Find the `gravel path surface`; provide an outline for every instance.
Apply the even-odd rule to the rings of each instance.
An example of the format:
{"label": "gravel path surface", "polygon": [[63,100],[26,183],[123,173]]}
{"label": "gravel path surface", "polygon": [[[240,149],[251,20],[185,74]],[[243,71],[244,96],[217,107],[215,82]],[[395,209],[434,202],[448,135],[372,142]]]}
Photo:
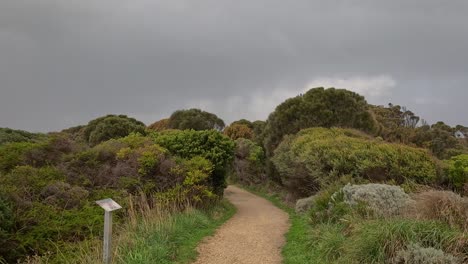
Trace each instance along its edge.
{"label": "gravel path surface", "polygon": [[279,209],[266,200],[234,186],[229,186],[225,191],[225,197],[236,206],[237,212],[231,219],[218,229],[214,236],[207,239],[202,243],[198,247],[199,256],[195,264],[259,264],[282,263],[281,250],[285,242],[285,234],[289,227],[289,219],[287,213]]}

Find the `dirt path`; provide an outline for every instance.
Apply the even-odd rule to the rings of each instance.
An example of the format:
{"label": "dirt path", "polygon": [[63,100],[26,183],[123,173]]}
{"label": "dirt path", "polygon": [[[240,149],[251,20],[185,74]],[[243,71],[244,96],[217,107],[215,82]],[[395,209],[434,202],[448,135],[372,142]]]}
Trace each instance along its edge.
{"label": "dirt path", "polygon": [[289,222],[287,213],[279,209],[266,200],[234,186],[229,186],[225,191],[225,197],[237,207],[237,213],[227,222],[223,226],[219,228],[214,236],[207,239],[198,247],[199,257],[195,264],[259,264],[282,263],[281,249],[285,242],[284,234],[286,233],[289,227]]}

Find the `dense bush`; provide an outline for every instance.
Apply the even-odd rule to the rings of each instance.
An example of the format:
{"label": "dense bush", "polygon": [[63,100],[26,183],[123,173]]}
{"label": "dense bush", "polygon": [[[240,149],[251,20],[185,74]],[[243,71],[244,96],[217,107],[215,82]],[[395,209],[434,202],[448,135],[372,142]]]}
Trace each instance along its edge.
{"label": "dense bush", "polygon": [[[129,203],[130,195],[144,195],[150,206],[167,204],[173,207],[183,207],[189,204],[196,206],[204,204],[215,199],[222,189],[223,174],[232,157],[234,143],[217,131],[186,131],[181,134],[166,134],[157,139],[164,143],[174,142],[172,152],[155,143],[155,139],[137,134],[131,134],[127,136],[102,142],[92,147],[82,146],[70,139],[67,133],[51,135],[45,140],[33,143],[29,142],[10,143],[0,146],[0,255],[8,262],[13,262],[30,254],[43,254],[49,251],[54,252],[57,245],[84,240],[100,234],[102,219],[102,211],[93,202],[110,196],[125,207]],[[120,219],[124,211],[119,211],[116,216],[116,222]],[[173,136],[182,138],[174,139]]]}
{"label": "dense bush", "polygon": [[247,185],[254,184],[260,184],[266,181],[265,168],[264,164],[265,162],[265,158],[263,149],[258,145],[250,140],[242,138],[240,138],[235,141],[236,145],[235,150],[235,158],[233,162],[233,179]]}
{"label": "dense bush", "polygon": [[207,130],[214,129],[220,131],[225,127],[224,121],[214,114],[197,109],[188,109],[186,110],[179,110],[174,112],[170,117],[168,123],[168,127],[172,129],[187,130],[187,129],[200,130]]}
{"label": "dense bush", "polygon": [[215,130],[196,131],[194,130],[185,130],[183,131],[169,131],[162,133],[154,134],[154,138],[155,142],[163,147],[168,149],[170,153],[185,159],[190,159],[196,156],[202,157],[210,161],[213,165],[213,169],[212,176],[210,180],[216,194],[221,195],[226,185],[226,176],[230,162],[233,160],[235,143],[227,137]]}
{"label": "dense bush", "polygon": [[448,162],[448,172],[447,172],[450,183],[456,188],[460,190],[463,189],[468,182],[468,154],[461,154],[463,155],[456,156],[451,158]]}
{"label": "dense bush", "polygon": [[29,165],[37,167],[57,164],[65,153],[69,153],[77,149],[77,146],[69,139],[65,136],[60,134],[52,135],[36,143],[28,142],[24,142],[10,143],[0,146],[0,172],[8,172],[18,165]]}
{"label": "dense bush", "polygon": [[0,145],[7,143],[16,142],[33,142],[39,140],[45,136],[45,135],[37,133],[31,133],[26,131],[20,130],[15,130],[8,128],[0,128]]}
{"label": "dense bush", "polygon": [[96,145],[101,142],[111,139],[119,138],[124,137],[132,133],[139,133],[144,134],[146,128],[145,124],[133,118],[128,117],[125,115],[107,115],[90,121],[84,130],[84,135],[85,139],[88,143],[92,145]]}
{"label": "dense bush", "polygon": [[435,181],[437,176],[437,164],[427,151],[402,145],[386,143],[378,140],[374,140],[358,131],[335,128],[331,129],[321,128],[312,128],[301,131],[295,136],[285,137],[284,141],[279,145],[272,160],[286,187],[299,196],[307,197],[320,187],[334,182],[344,175],[349,175],[355,178],[361,178],[372,181],[386,181],[390,180],[400,183],[409,180],[420,183],[430,183]]}
{"label": "dense bush", "polygon": [[319,88],[314,88],[305,93],[293,98],[289,99],[277,106],[275,110],[268,118],[265,130],[265,146],[268,156],[272,156],[274,150],[282,140],[284,135],[294,134],[303,129],[313,127],[340,127],[355,128],[367,131],[372,131],[376,125],[368,110],[368,106],[365,98],[353,92],[347,90],[330,88],[329,89]]}

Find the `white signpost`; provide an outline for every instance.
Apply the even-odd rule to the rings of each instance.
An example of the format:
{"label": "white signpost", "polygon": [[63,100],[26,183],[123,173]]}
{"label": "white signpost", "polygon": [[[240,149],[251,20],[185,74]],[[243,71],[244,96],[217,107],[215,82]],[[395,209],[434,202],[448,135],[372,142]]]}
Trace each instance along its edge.
{"label": "white signpost", "polygon": [[121,206],[111,199],[110,198],[97,201],[96,202],[99,206],[105,210],[104,229],[104,235],[103,256],[103,260],[105,264],[107,264],[111,263],[112,251],[111,241],[112,229],[112,211],[114,211],[122,208]]}

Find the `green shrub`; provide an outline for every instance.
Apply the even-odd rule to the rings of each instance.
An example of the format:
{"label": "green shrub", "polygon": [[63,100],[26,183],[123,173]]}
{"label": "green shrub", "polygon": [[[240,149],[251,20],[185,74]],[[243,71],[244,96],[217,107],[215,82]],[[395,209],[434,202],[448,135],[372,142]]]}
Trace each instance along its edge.
{"label": "green shrub", "polygon": [[8,174],[4,175],[0,178],[0,189],[3,193],[15,198],[19,203],[26,205],[29,203],[40,199],[43,188],[49,185],[49,184],[64,180],[64,175],[54,167],[48,167],[36,168],[29,166],[18,166]]}
{"label": "green shrub", "polygon": [[468,181],[468,154],[463,154],[458,156],[453,157],[449,160],[448,161],[448,177],[450,182],[454,187],[461,190]]}
{"label": "green shrub", "polygon": [[101,117],[94,120],[90,121],[84,130],[84,136],[86,140],[89,144],[93,146],[110,139],[121,138],[126,136],[132,133],[138,133],[145,134],[146,127],[145,124],[133,118],[128,117],[125,115],[106,115],[108,116]]}
{"label": "green shrub", "polygon": [[371,139],[367,136],[355,131],[336,128],[329,129],[323,128],[312,128],[300,131],[296,136],[286,137],[276,150],[272,160],[281,177],[284,184],[299,196],[308,196],[320,187],[332,183],[344,175],[350,175],[355,178],[361,178],[373,181],[385,181],[392,180],[399,184],[409,180],[419,183],[434,183],[437,176],[437,168],[436,161],[425,150],[397,144],[393,144]]}
{"label": "green shrub", "polygon": [[35,133],[31,133],[26,131],[20,130],[15,130],[8,128],[0,128],[0,145],[7,144],[5,143],[20,142],[33,142],[38,140],[44,137],[44,135],[43,134]]}
{"label": "green shrub", "polygon": [[17,166],[24,165],[28,165],[38,167],[58,164],[60,162],[64,155],[72,152],[77,148],[73,142],[64,135],[57,134],[55,135],[51,135],[38,142],[33,143],[31,142],[21,142],[5,144],[0,146],[0,171],[4,172],[8,172]]}
{"label": "green shrub", "polygon": [[26,152],[37,146],[37,144],[28,142],[20,142],[16,143],[11,143],[0,146],[0,172],[6,173],[10,171],[19,165],[25,165],[26,163],[24,155]]}
{"label": "green shrub", "polygon": [[170,153],[185,159],[190,159],[196,156],[202,157],[210,161],[213,165],[213,172],[210,179],[210,183],[216,195],[221,195],[226,185],[225,180],[228,167],[234,155],[234,142],[216,130],[206,130],[202,131],[188,130],[182,131],[168,131],[164,133],[153,134],[156,143],[169,150]]}

